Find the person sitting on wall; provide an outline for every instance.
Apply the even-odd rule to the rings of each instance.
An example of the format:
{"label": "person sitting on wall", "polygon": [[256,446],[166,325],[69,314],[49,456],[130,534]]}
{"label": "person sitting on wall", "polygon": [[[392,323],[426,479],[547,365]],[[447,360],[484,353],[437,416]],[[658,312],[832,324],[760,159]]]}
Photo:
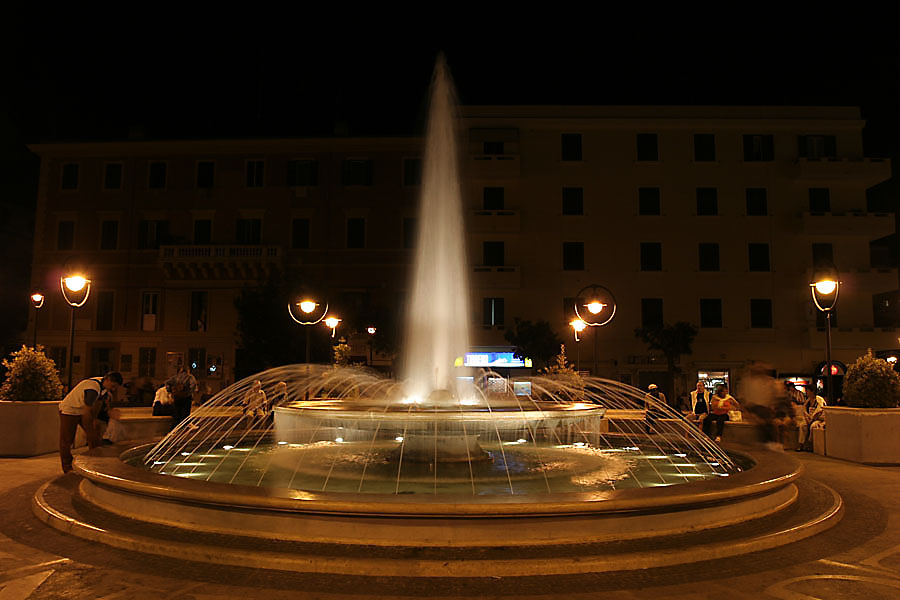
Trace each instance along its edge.
{"label": "person sitting on wall", "polygon": [[709,410],[710,394],[702,381],[698,380],[696,389],[690,392],[690,413],[687,418],[696,423],[699,428],[707,435],[709,435]]}
{"label": "person sitting on wall", "polygon": [[199,386],[196,379],[188,370],[186,366],[181,366],[175,376],[166,381],[165,386],[168,392],[171,393],[174,399],[174,409],[172,423],[172,429],[176,428],[182,421],[190,415],[194,395],[198,392]]}
{"label": "person sitting on wall", "polygon": [[716,427],[715,437],[714,439],[717,443],[721,442],[725,421],[729,420],[729,411],[736,411],[741,409],[738,403],[728,392],[727,387],[723,384],[719,384],[716,389],[716,394],[710,398],[710,414],[708,418],[711,429],[713,422]]}
{"label": "person sitting on wall", "polygon": [[797,424],[798,430],[798,439],[799,445],[796,451],[811,451],[811,429],[824,427],[825,423],[825,416],[824,409],[826,402],[821,396],[817,395],[815,386],[810,384],[806,388],[806,400],[802,407]]}
{"label": "person sitting on wall", "polygon": [[64,473],[71,471],[73,458],[71,450],[78,429],[80,425],[86,434],[88,446],[92,449],[102,444],[102,435],[98,420],[101,410],[105,408],[108,400],[116,398],[120,387],[124,383],[122,375],[117,372],[111,372],[102,377],[96,377],[83,380],[73,387],[60,403],[59,408],[60,433],[59,438],[59,448],[62,469]]}
{"label": "person sitting on wall", "polygon": [[152,406],[152,412],[153,416],[174,416],[174,398],[165,385],[157,388]]}
{"label": "person sitting on wall", "polygon": [[261,382],[257,379],[246,393],[243,399],[243,414],[250,417],[263,416],[266,414],[267,400],[266,394],[261,386]]}
{"label": "person sitting on wall", "polygon": [[651,383],[648,387],[648,391],[644,398],[644,402],[646,429],[646,433],[655,433],[654,424],[663,413],[658,407],[666,405],[666,396],[660,391],[655,383]]}

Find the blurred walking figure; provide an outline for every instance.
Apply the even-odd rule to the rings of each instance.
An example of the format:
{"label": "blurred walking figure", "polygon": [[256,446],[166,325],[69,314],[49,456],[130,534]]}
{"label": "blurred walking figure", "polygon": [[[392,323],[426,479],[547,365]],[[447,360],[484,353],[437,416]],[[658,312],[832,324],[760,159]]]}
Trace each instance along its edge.
{"label": "blurred walking figure", "polygon": [[654,406],[666,405],[666,397],[658,388],[656,384],[651,383],[648,387],[648,392],[644,398],[644,403],[646,427],[646,431],[648,434],[655,430],[654,427],[655,423],[664,413]]}
{"label": "blurred walking figure", "polygon": [[824,427],[825,423],[824,407],[826,406],[826,402],[822,397],[817,395],[815,386],[811,384],[806,386],[806,400],[802,407],[802,411],[797,422],[799,447],[798,445],[797,451],[811,451],[811,429],[818,428]]}
{"label": "blurred walking figure", "polygon": [[698,427],[709,437],[709,427],[710,421],[708,420],[709,410],[710,394],[702,381],[698,380],[696,389],[690,393],[690,399],[691,413],[689,417],[692,421],[695,421]]}
{"label": "blurred walking figure", "polygon": [[780,425],[790,420],[791,410],[785,394],[781,391],[766,365],[760,363],[756,363],[751,366],[749,376],[743,380],[741,397],[744,408],[750,416],[756,427],[758,441],[771,450],[784,451],[780,441]]}

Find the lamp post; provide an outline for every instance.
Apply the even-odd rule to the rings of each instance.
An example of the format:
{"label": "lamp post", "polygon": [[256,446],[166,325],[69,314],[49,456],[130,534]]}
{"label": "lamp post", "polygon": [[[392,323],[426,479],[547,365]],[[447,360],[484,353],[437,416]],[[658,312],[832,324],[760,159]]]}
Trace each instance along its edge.
{"label": "lamp post", "polygon": [[814,282],[809,284],[811,289],[812,298],[817,309],[824,313],[826,324],[826,366],[827,388],[827,405],[833,405],[833,383],[831,349],[831,318],[839,295],[840,283],[837,277],[836,269],[831,267],[815,273]]}
{"label": "lamp post", "polygon": [[45,299],[44,295],[40,291],[35,291],[30,297],[31,303],[35,310],[33,333],[33,343],[32,347],[36,350],[36,346],[38,325],[38,310],[43,306]]}
{"label": "lamp post", "polygon": [[[289,316],[297,323],[306,326],[316,325],[324,320],[328,311],[328,304],[324,303],[324,308],[316,319],[317,308],[321,305],[310,298],[306,298],[296,303],[288,303],[287,307]],[[310,363],[310,328],[306,328],[306,336],[305,361],[308,366]],[[298,318],[294,313],[292,306],[297,306],[304,316]]]}
{"label": "lamp post", "polygon": [[574,336],[576,344],[576,371],[580,371],[580,347],[577,342],[580,342],[579,333],[583,332],[588,325],[585,321],[579,318],[577,318],[572,320],[569,324],[572,328],[574,332]]}
{"label": "lamp post", "polygon": [[368,347],[368,365],[366,366],[372,367],[373,357],[372,343],[373,343],[371,338],[376,334],[377,328],[373,326],[368,326],[366,330],[370,338],[367,345]]}
{"label": "lamp post", "polygon": [[72,371],[74,347],[75,323],[75,309],[84,306],[89,298],[91,287],[91,281],[82,275],[77,273],[67,275],[60,278],[60,286],[62,294],[64,298],[71,308],[70,321],[70,334],[69,347],[67,361],[67,386],[68,390],[72,390]]}
{"label": "lamp post", "polygon": [[[576,295],[574,306],[576,319],[582,321],[586,327],[601,327],[608,324],[615,315],[617,308],[614,296],[608,288],[598,284],[591,284],[581,289]],[[593,351],[594,367],[594,376],[598,376],[599,368],[599,355],[598,344],[599,337],[595,334]],[[576,342],[578,332],[576,330]]]}
{"label": "lamp post", "polygon": [[330,316],[324,320],[325,325],[330,328],[331,328],[332,332],[331,337],[334,338],[335,336],[336,327],[343,320],[334,316]]}

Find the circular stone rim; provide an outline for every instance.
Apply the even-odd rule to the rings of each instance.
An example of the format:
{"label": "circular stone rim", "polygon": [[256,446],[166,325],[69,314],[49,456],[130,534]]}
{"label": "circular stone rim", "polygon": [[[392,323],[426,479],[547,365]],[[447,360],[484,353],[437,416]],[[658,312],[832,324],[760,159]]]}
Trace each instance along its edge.
{"label": "circular stone rim", "polygon": [[504,422],[535,421],[550,419],[565,419],[603,417],[607,411],[606,407],[593,406],[567,409],[561,408],[543,410],[539,409],[525,410],[491,410],[475,411],[460,409],[453,410],[439,407],[434,409],[422,408],[415,410],[390,410],[378,411],[365,408],[355,409],[340,409],[330,410],[328,406],[318,407],[300,407],[288,405],[274,408],[274,413],[283,413],[299,417],[323,420],[374,421],[411,422],[423,421],[434,422],[436,414],[440,416],[441,421],[459,421],[474,422],[487,420]]}
{"label": "circular stone rim", "polygon": [[250,509],[275,510],[303,513],[426,517],[431,516],[486,517],[531,515],[594,514],[649,511],[727,502],[740,498],[768,493],[792,483],[802,474],[802,464],[785,454],[729,445],[728,450],[751,460],[755,466],[728,476],[678,485],[592,492],[569,492],[554,494],[471,496],[459,495],[436,496],[323,492],[258,487],[192,480],[151,472],[123,461],[152,447],[152,442],[135,445],[121,444],[95,449],[76,457],[73,466],[75,471],[95,483],[136,494],[209,505],[225,505]]}

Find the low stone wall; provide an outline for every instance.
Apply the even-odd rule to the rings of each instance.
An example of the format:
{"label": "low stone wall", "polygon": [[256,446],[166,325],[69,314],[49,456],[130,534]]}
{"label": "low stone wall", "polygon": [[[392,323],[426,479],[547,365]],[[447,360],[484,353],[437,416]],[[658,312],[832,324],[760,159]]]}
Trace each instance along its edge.
{"label": "low stone wall", "polygon": [[878,409],[843,407],[826,407],[825,449],[828,456],[868,464],[900,464],[900,409]]}
{"label": "low stone wall", "polygon": [[0,457],[29,457],[56,451],[59,445],[59,401],[35,402],[14,402],[0,401]]}

